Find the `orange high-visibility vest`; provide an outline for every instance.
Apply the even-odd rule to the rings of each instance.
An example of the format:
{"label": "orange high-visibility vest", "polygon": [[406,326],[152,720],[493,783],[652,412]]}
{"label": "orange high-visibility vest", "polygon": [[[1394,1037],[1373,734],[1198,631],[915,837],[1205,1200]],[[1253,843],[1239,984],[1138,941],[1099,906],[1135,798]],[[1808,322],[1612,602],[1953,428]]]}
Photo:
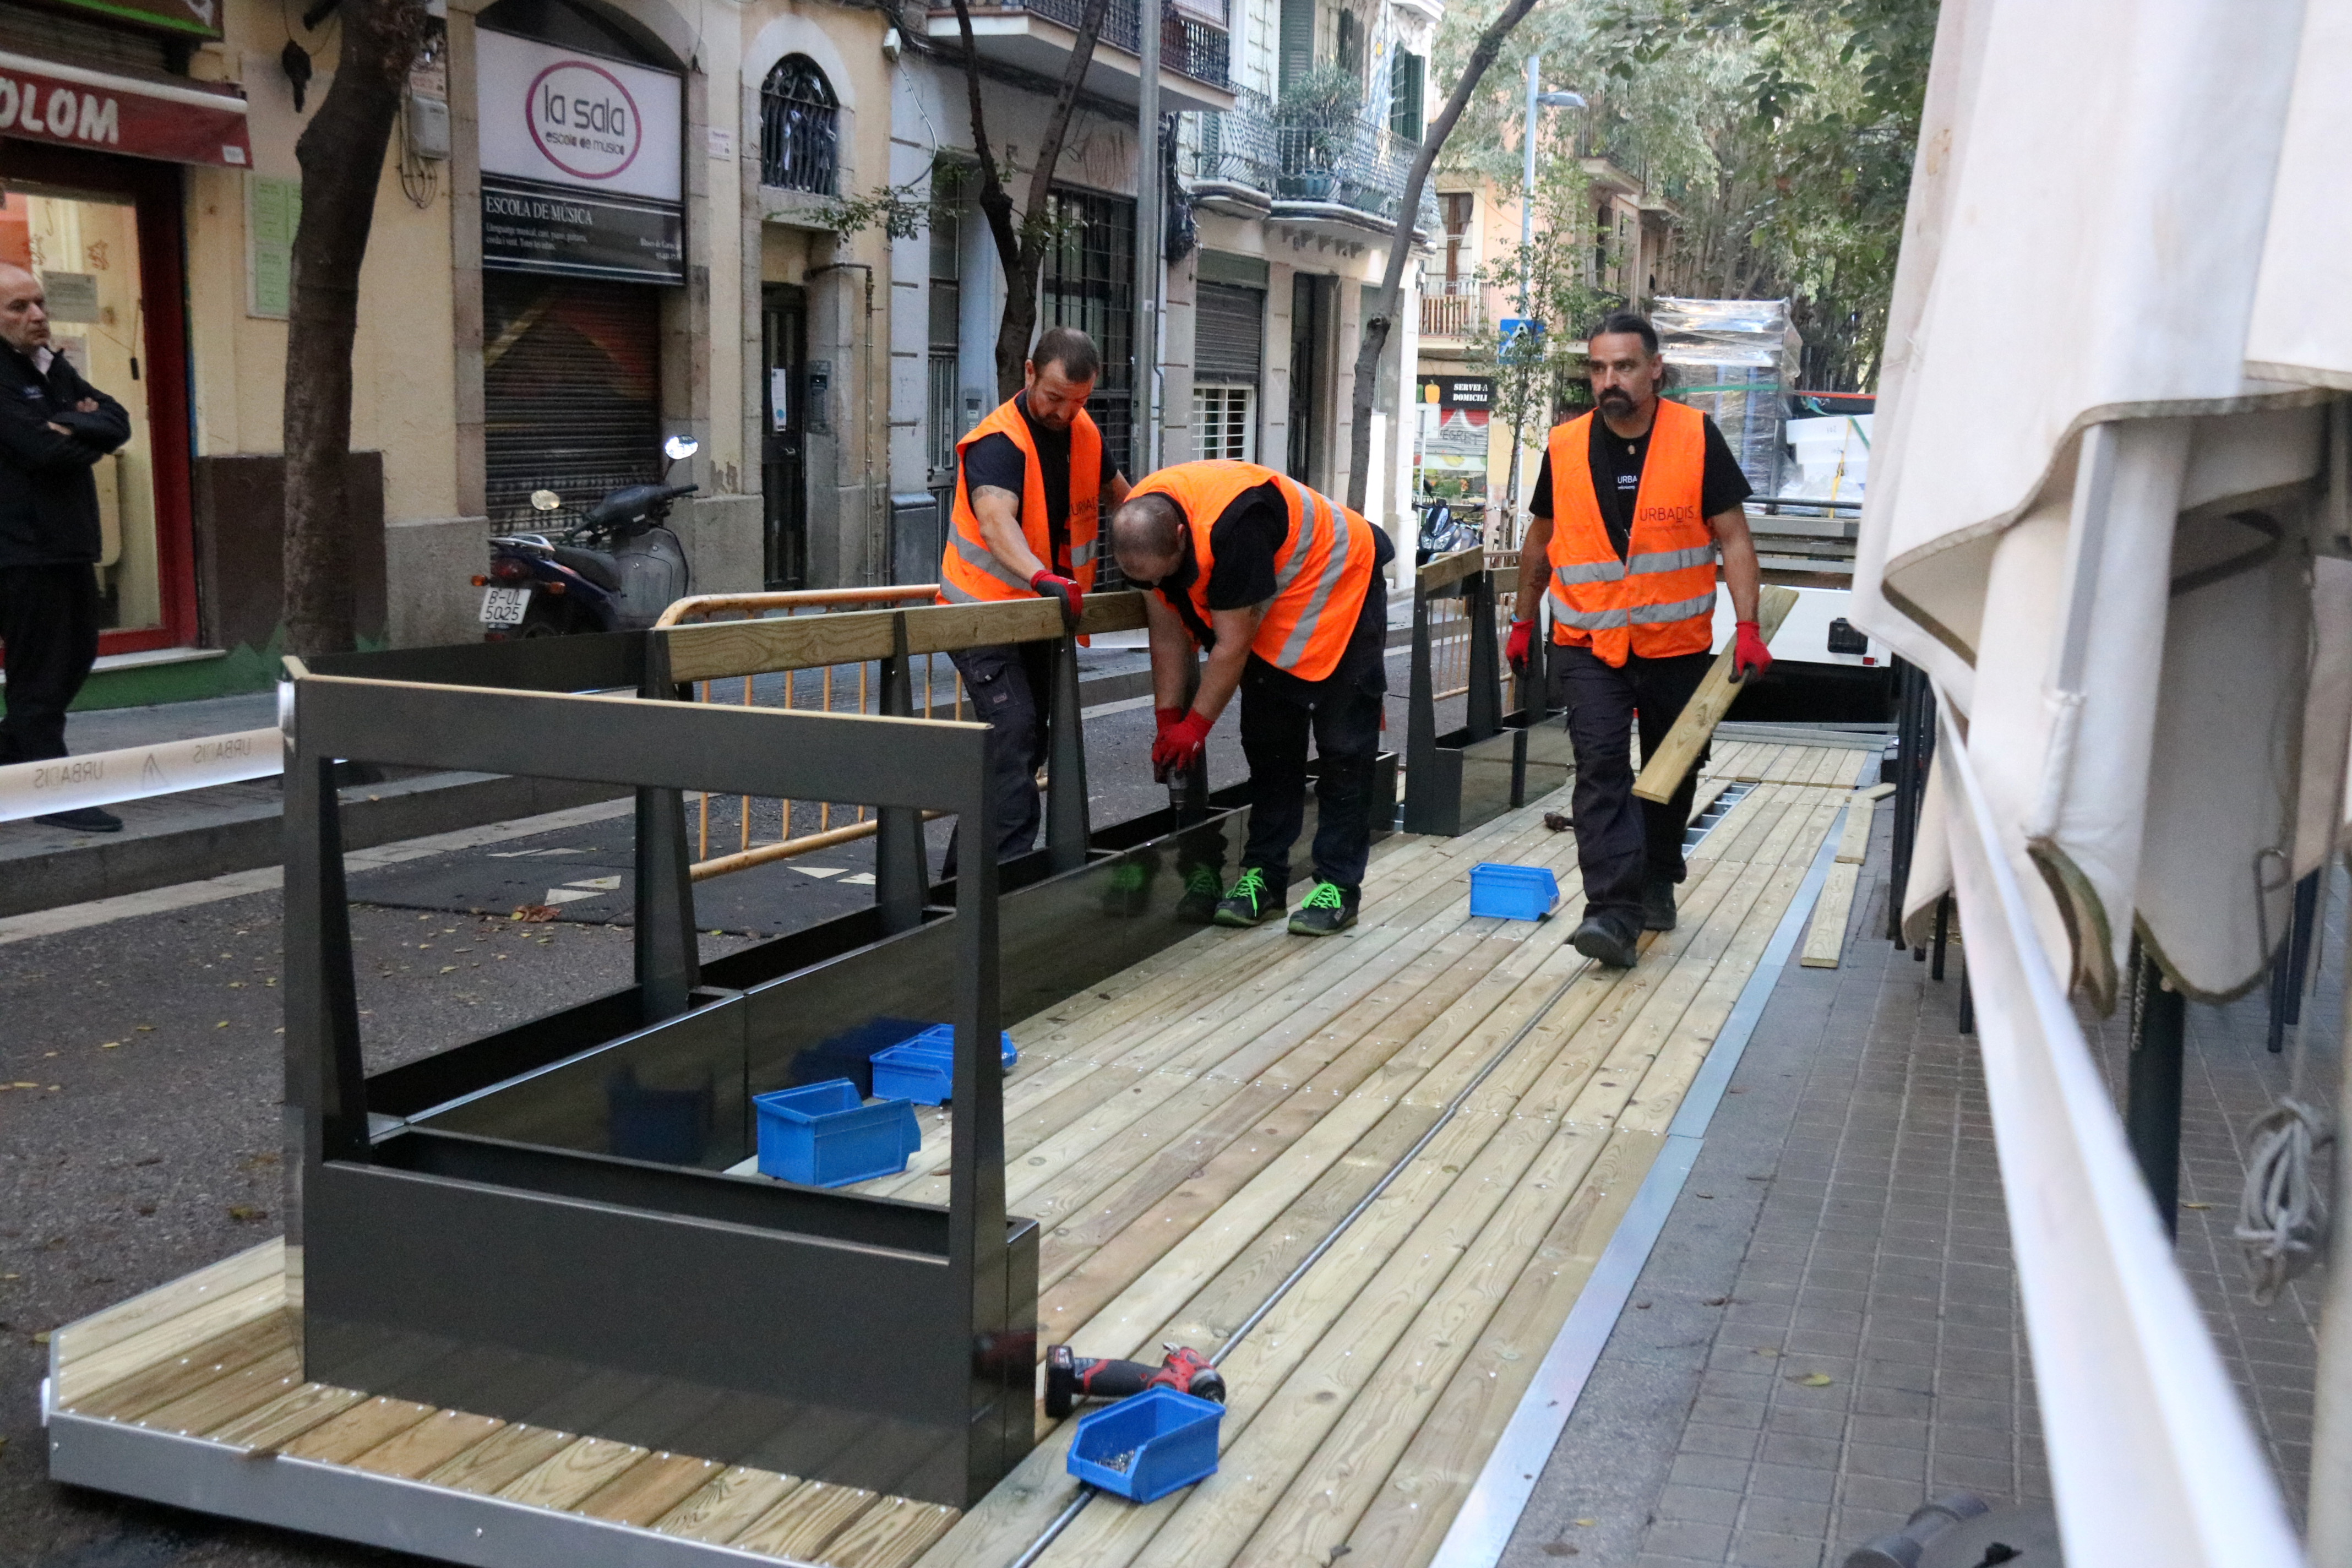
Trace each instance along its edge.
{"label": "orange high-visibility vest", "polygon": [[1704,414],[1683,404],[1658,402],[1636,498],[1627,554],[1621,561],[1611,542],[1592,482],[1590,455],[1593,413],[1553,428],[1549,442],[1554,514],[1549,546],[1553,640],[1563,646],[1588,646],[1605,664],[1622,668],[1630,654],[1654,659],[1710,649],[1717,550],[1702,509],[1706,448]]}
{"label": "orange high-visibility vest", "polygon": [[1211,624],[1207,594],[1213,565],[1213,526],[1243,491],[1271,482],[1277,484],[1289,510],[1289,529],[1275,560],[1276,592],[1251,644],[1252,651],[1276,668],[1308,681],[1324,679],[1334,670],[1360,617],[1375,564],[1377,544],[1366,518],[1265,467],[1217,458],[1162,468],[1135,487],[1130,495],[1166,493],[1181,508],[1190,529],[1196,569],[1187,593],[1201,624]]}
{"label": "orange high-visibility vest", "polygon": [[[1026,459],[1020,520],[1024,538],[1037,559],[1058,571],[1052,549],[1043,469],[1026,419],[1010,399],[992,411],[957,443],[957,473],[950,527],[941,563],[940,604],[1024,599],[1034,595],[1026,579],[998,561],[987,544],[971,504],[962,460],[967,448],[991,434],[1003,434],[1012,440]],[[1093,420],[1081,409],[1074,416],[1070,435],[1068,539],[1070,573],[1083,593],[1093,590],[1103,440]]]}

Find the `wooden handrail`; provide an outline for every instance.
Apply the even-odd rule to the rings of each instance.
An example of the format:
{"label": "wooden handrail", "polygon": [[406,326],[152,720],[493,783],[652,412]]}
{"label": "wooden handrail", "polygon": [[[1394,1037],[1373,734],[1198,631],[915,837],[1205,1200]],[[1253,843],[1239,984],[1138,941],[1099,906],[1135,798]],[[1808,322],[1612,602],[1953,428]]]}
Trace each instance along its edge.
{"label": "wooden handrail", "polygon": [[1487,567],[1484,547],[1472,548],[1437,557],[1418,568],[1416,583],[1420,592],[1429,593],[1482,572]]}
{"label": "wooden handrail", "polygon": [[686,624],[687,617],[734,613],[755,616],[775,612],[851,605],[884,605],[913,600],[928,602],[937,597],[937,584],[921,584],[834,589],[764,592],[747,594],[694,595],[673,602],[654,623],[656,629]]}
{"label": "wooden handrail", "polygon": [[[905,622],[907,653],[917,656],[998,644],[1051,640],[1065,635],[1057,603],[1043,597],[1007,602],[915,607],[656,627],[667,648],[669,679],[681,683],[888,658],[896,649],[896,624]],[[1087,596],[1080,628],[1082,635],[1139,629],[1145,625],[1141,593],[1130,590]]]}

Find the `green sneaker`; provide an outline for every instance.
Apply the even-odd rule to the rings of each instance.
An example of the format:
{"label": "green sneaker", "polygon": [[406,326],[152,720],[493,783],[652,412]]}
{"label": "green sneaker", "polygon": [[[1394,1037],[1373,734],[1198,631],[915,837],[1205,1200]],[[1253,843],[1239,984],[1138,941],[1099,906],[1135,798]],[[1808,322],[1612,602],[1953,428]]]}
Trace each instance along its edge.
{"label": "green sneaker", "polygon": [[1222,883],[1215,868],[1197,865],[1188,875],[1174,910],[1175,919],[1184,923],[1205,925],[1214,922],[1222,894]]}
{"label": "green sneaker", "polygon": [[1291,935],[1316,936],[1333,934],[1357,922],[1360,895],[1344,891],[1336,884],[1319,879],[1314,883],[1286,927]]}
{"label": "green sneaker", "polygon": [[1283,914],[1280,895],[1271,889],[1259,868],[1244,867],[1234,887],[1227,890],[1214,910],[1215,924],[1232,927],[1251,927]]}

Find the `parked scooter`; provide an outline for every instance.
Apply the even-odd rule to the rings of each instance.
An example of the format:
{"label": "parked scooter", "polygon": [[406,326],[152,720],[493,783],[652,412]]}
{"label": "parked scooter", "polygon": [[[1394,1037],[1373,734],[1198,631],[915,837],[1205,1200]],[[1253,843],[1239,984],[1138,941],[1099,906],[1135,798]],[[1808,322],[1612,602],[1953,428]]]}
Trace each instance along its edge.
{"label": "parked scooter", "polygon": [[1457,518],[1447,500],[1433,498],[1421,504],[1421,515],[1417,542],[1416,564],[1425,564],[1434,557],[1477,546],[1483,540],[1479,524],[1468,518]]}
{"label": "parked scooter", "polygon": [[[472,581],[484,591],[479,615],[488,640],[640,629],[651,626],[667,605],[690,592],[690,570],[681,542],[666,522],[673,502],[699,487],[662,483],[626,486],[605,494],[571,529],[493,538],[488,573]],[[665,442],[666,471],[698,451],[698,440],[673,435]],[[542,489],[530,498],[534,509],[544,513],[561,510],[562,497]]]}

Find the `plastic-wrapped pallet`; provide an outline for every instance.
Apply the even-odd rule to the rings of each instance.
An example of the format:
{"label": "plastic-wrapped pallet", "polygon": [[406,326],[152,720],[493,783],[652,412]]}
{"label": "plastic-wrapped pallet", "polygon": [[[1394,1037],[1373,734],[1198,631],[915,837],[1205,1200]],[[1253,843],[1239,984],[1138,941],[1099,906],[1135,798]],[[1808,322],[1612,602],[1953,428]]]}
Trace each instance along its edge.
{"label": "plastic-wrapped pallet", "polygon": [[1783,300],[1702,300],[1663,297],[1656,300],[1652,319],[1660,336],[1662,355],[1672,369],[1669,394],[1714,417],[1759,495],[1780,494],[1785,394],[1795,386],[1801,339],[1790,323],[1788,302]]}

